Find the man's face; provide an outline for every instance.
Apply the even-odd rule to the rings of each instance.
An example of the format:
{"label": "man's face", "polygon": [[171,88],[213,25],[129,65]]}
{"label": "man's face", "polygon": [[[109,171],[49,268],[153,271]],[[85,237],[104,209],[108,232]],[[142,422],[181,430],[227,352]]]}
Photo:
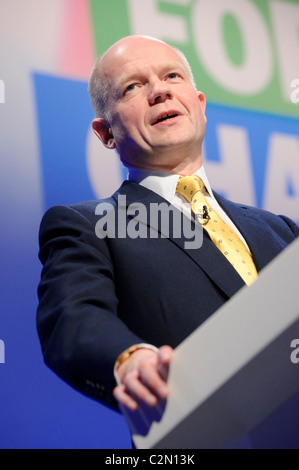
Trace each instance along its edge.
{"label": "man's face", "polygon": [[205,106],[205,99],[203,94],[196,91],[183,61],[170,46],[151,39],[131,37],[121,42],[104,56],[102,65],[111,85],[109,95],[109,104],[110,118],[104,138],[99,135],[104,144],[111,148],[117,148],[124,165],[145,168],[168,170],[176,166],[182,158],[193,158],[201,154],[201,145],[204,135],[206,118],[204,114]]}

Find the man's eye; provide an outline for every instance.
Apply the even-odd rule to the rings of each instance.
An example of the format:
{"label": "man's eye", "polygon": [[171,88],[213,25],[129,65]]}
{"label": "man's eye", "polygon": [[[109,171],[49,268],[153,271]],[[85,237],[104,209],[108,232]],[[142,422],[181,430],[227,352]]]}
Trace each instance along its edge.
{"label": "man's eye", "polygon": [[125,93],[134,90],[134,88],[138,85],[134,84],[131,84],[127,86],[125,90]]}
{"label": "man's eye", "polygon": [[178,73],[174,72],[168,74],[168,78],[172,79],[180,77],[180,75]]}

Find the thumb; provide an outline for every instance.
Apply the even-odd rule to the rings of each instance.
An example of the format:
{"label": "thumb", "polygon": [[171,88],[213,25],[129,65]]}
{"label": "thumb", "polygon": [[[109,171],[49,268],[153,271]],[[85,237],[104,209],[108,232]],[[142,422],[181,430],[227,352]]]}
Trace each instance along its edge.
{"label": "thumb", "polygon": [[174,352],[173,348],[167,345],[166,345],[159,347],[158,354],[159,362],[166,365],[169,365],[172,359]]}
{"label": "thumb", "polygon": [[158,371],[161,377],[164,381],[167,381],[169,366],[173,356],[174,350],[169,346],[163,346],[159,348],[158,353]]}

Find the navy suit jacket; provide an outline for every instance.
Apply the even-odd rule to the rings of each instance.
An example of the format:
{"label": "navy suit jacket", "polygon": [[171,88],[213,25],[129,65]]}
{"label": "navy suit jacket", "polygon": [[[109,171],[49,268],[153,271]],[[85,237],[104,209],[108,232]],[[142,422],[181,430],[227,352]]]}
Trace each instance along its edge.
{"label": "navy suit jacket", "polygon": [[[118,209],[119,196],[126,197],[126,205],[141,203],[149,210],[150,204],[166,202],[163,198],[136,183],[126,181],[112,197],[104,201],[89,201],[67,206],[55,206],[48,211],[43,218],[40,229],[40,249],[39,256],[43,267],[38,291],[39,301],[37,316],[37,327],[45,362],[57,375],[81,392],[113,408],[118,409],[112,394],[115,383],[113,375],[114,362],[119,354],[132,344],[145,342],[158,346],[168,344],[175,348],[180,343],[242,287],[247,288],[242,279],[204,232],[202,248],[186,250],[184,237],[174,237],[170,230],[169,237],[154,237],[136,238],[111,236],[100,239],[95,230],[101,216],[95,213],[99,203],[105,203],[109,213],[116,214]],[[217,200],[248,242],[258,272],[299,235],[298,225],[286,217],[274,215],[266,211],[234,203],[217,195]],[[125,213],[126,223],[134,219],[135,215]]]}

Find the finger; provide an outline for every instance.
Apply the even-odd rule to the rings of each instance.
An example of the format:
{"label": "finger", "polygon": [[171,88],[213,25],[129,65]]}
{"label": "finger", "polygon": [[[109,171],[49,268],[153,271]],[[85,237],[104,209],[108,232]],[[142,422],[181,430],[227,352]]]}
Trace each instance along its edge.
{"label": "finger", "polygon": [[142,377],[133,372],[126,375],[127,376],[123,379],[123,383],[125,386],[126,392],[130,394],[136,401],[142,401],[151,406],[155,406],[157,403],[157,397],[152,393],[151,389],[146,382],[142,382]]}
{"label": "finger", "polygon": [[138,404],[126,391],[126,389],[124,385],[119,385],[114,388],[113,393],[114,398],[118,401],[118,403],[129,409],[133,411],[137,410],[138,406]]}
{"label": "finger", "polygon": [[161,346],[158,351],[158,359],[160,363],[167,365],[169,365],[173,357],[174,350],[170,346],[164,345],[166,346]]}
{"label": "finger", "polygon": [[147,388],[151,390],[154,395],[164,400],[167,398],[169,390],[165,381],[161,376],[158,368],[160,364],[153,364],[145,363],[140,365],[139,372],[139,377],[142,382]]}
{"label": "finger", "polygon": [[158,371],[162,379],[166,382],[167,382],[170,363],[173,357],[173,350],[174,349],[169,346],[163,346],[159,348],[158,355]]}

